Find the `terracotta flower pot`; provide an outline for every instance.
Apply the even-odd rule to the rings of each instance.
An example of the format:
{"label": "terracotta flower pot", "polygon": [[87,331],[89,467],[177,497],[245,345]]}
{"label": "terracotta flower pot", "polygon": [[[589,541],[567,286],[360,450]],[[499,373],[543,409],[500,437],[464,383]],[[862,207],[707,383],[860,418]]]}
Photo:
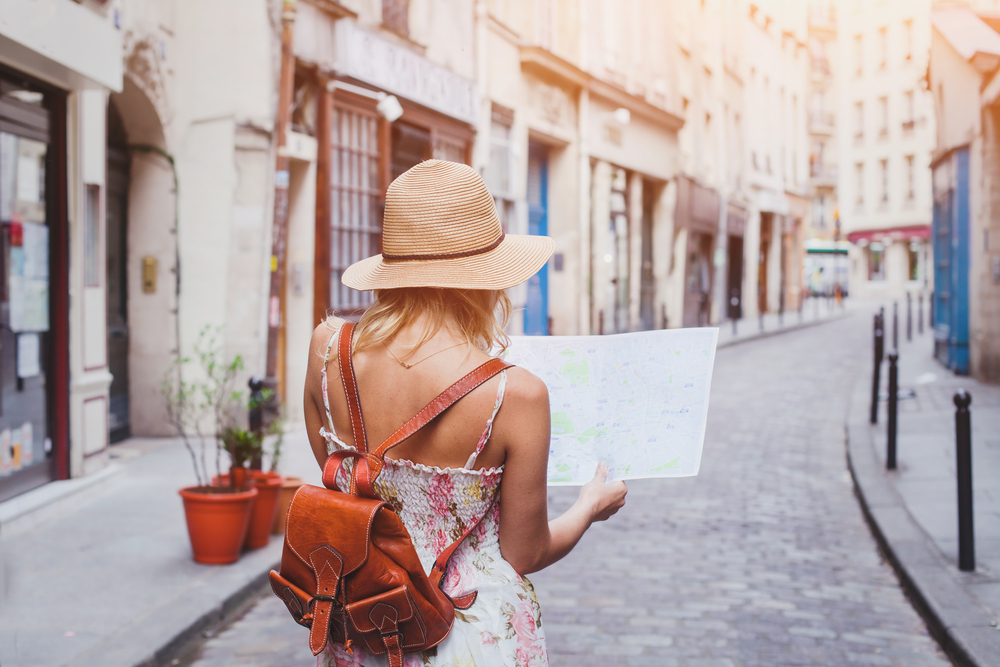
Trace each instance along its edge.
{"label": "terracotta flower pot", "polygon": [[276,512],[272,530],[272,534],[279,535],[284,533],[288,510],[291,501],[297,490],[306,483],[303,479],[295,477],[285,477],[279,494]]}
{"label": "terracotta flower pot", "polygon": [[255,488],[233,493],[220,492],[212,487],[188,487],[179,491],[183,501],[194,561],[206,564],[226,564],[235,562],[238,558],[249,528],[251,509],[259,491]]}
{"label": "terracotta flower pot", "polygon": [[259,493],[253,505],[250,517],[250,525],[244,546],[248,549],[256,549],[267,545],[277,508],[279,494],[281,490],[283,478],[279,474],[254,471],[251,474],[252,483]]}

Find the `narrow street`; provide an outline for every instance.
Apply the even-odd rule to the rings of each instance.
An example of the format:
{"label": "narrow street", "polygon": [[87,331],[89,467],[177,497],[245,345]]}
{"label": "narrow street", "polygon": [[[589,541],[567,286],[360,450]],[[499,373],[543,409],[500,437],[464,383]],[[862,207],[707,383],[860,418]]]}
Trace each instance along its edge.
{"label": "narrow street", "polygon": [[[551,664],[710,667],[798,665],[894,665],[912,667],[949,664],[902,592],[891,568],[881,559],[853,492],[845,460],[844,421],[847,397],[868,353],[868,318],[857,314],[847,319],[720,350],[715,369],[708,430],[701,473],[694,479],[633,482],[626,508],[610,522],[594,526],[570,557],[532,578],[541,601]],[[267,595],[242,618],[203,645],[191,664],[201,667],[272,667],[312,664],[304,630],[293,624],[278,599]],[[550,495],[553,514],[561,511],[575,498],[575,489],[554,489]]]}

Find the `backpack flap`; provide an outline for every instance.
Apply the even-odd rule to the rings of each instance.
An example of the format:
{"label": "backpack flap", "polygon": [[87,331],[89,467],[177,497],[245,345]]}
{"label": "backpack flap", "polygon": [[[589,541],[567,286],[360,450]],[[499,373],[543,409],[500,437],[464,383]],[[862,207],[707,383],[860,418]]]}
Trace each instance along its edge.
{"label": "backpack flap", "polygon": [[416,617],[415,608],[405,585],[403,585],[379,595],[347,605],[346,613],[352,627],[364,640],[366,647],[371,654],[382,655],[394,647],[405,653],[409,649],[421,647],[427,642],[421,621]]}

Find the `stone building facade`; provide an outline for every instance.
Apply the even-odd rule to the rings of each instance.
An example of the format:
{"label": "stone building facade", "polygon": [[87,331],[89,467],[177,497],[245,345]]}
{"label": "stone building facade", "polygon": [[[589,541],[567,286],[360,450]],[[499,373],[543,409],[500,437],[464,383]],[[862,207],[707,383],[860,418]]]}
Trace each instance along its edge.
{"label": "stone building facade", "polygon": [[929,78],[937,121],[936,142],[932,160],[934,201],[932,237],[935,244],[934,297],[935,356],[951,369],[991,382],[1000,382],[1000,75],[996,74],[1000,59],[1000,18],[993,3],[986,3],[988,12],[967,7],[945,6],[933,10]]}

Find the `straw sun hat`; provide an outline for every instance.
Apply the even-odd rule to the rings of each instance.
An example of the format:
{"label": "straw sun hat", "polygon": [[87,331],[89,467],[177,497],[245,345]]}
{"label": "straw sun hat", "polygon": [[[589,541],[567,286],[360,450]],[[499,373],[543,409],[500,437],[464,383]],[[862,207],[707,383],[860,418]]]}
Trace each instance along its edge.
{"label": "straw sun hat", "polygon": [[427,160],[413,167],[394,180],[387,190],[383,224],[383,253],[352,264],[342,275],[342,284],[357,290],[367,290],[409,287],[430,287],[472,289],[506,289],[527,280],[543,266],[554,250],[554,240],[545,236],[513,235],[504,233],[491,195],[479,174],[469,166],[441,160]]}

